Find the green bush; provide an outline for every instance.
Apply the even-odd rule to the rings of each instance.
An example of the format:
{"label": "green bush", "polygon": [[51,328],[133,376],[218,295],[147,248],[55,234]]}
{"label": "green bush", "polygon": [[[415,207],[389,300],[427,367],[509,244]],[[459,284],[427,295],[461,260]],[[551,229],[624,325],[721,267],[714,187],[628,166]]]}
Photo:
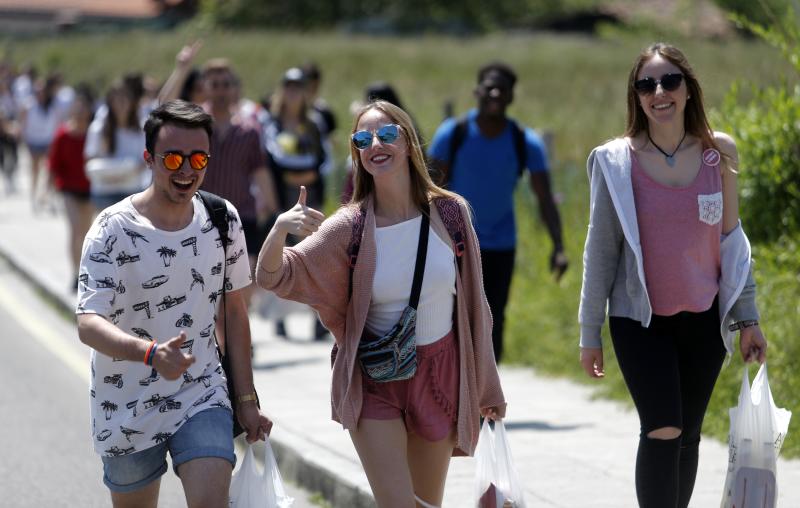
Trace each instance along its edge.
{"label": "green bush", "polygon": [[[724,101],[715,124],[732,134],[737,141],[741,169],[739,178],[740,194],[740,213],[751,240],[758,242],[771,242],[786,234],[795,235],[800,231],[800,88],[795,77],[793,85],[786,77],[782,86],[772,86],[762,89],[754,85],[747,88],[753,97],[748,101],[743,100],[743,87],[739,84],[734,85]],[[797,24],[798,16],[790,9],[787,16],[776,26],[766,28],[739,18],[739,22],[781,50],[796,70],[800,70],[800,29]]]}
{"label": "green bush", "polygon": [[752,86],[753,100],[741,107],[741,86],[734,86],[723,104],[717,125],[732,134],[737,141],[740,163],[739,185],[740,213],[751,240],[758,242],[773,241],[785,234],[800,232],[800,87],[773,87],[761,90]]}

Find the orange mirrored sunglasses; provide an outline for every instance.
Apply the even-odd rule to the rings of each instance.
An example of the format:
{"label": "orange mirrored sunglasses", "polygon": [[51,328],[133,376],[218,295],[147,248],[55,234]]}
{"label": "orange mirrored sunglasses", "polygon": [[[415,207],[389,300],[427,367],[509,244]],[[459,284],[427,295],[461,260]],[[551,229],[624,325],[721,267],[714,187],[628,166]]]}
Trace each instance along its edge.
{"label": "orange mirrored sunglasses", "polygon": [[208,162],[210,155],[203,151],[194,151],[188,154],[184,154],[176,151],[168,151],[161,154],[154,154],[163,160],[164,167],[171,171],[177,171],[182,167],[184,160],[188,159],[190,167],[197,171],[201,171],[207,167]]}

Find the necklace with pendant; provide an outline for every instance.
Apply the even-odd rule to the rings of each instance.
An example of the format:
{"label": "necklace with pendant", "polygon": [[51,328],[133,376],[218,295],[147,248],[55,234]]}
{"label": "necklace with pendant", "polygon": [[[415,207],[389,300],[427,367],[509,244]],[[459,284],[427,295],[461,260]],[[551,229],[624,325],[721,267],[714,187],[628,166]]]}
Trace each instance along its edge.
{"label": "necklace with pendant", "polygon": [[675,163],[674,155],[678,151],[684,140],[686,136],[686,132],[685,130],[681,139],[673,152],[670,154],[666,152],[654,142],[648,131],[647,135],[649,140],[655,148],[665,156],[666,162],[669,167],[674,167]]}

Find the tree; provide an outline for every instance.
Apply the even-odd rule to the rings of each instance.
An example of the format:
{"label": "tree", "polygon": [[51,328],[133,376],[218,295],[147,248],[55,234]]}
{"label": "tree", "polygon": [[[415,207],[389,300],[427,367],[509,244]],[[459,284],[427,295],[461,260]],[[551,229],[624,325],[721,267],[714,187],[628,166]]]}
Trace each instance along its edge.
{"label": "tree", "polygon": [[161,258],[164,263],[165,268],[166,267],[170,266],[171,259],[177,256],[177,251],[166,246],[161,246],[157,251]]}
{"label": "tree", "polygon": [[101,403],[101,407],[105,412],[106,420],[110,420],[113,413],[118,410],[118,405],[108,400],[106,400]]}

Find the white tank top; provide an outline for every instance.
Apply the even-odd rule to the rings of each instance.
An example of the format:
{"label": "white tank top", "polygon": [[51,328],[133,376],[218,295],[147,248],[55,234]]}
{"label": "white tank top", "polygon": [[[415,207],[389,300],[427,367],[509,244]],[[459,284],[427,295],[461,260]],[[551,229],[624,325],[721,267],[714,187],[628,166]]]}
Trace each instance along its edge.
{"label": "white tank top", "polygon": [[[376,267],[371,296],[371,301],[366,321],[366,328],[371,334],[382,335],[389,331],[397,322],[410,299],[421,221],[420,216],[391,226],[376,228],[375,237],[377,250]],[[444,241],[431,229],[429,233],[428,251],[417,315],[416,338],[418,345],[431,344],[446,335],[452,329],[455,298],[455,283],[456,269],[454,253],[450,245]]]}

